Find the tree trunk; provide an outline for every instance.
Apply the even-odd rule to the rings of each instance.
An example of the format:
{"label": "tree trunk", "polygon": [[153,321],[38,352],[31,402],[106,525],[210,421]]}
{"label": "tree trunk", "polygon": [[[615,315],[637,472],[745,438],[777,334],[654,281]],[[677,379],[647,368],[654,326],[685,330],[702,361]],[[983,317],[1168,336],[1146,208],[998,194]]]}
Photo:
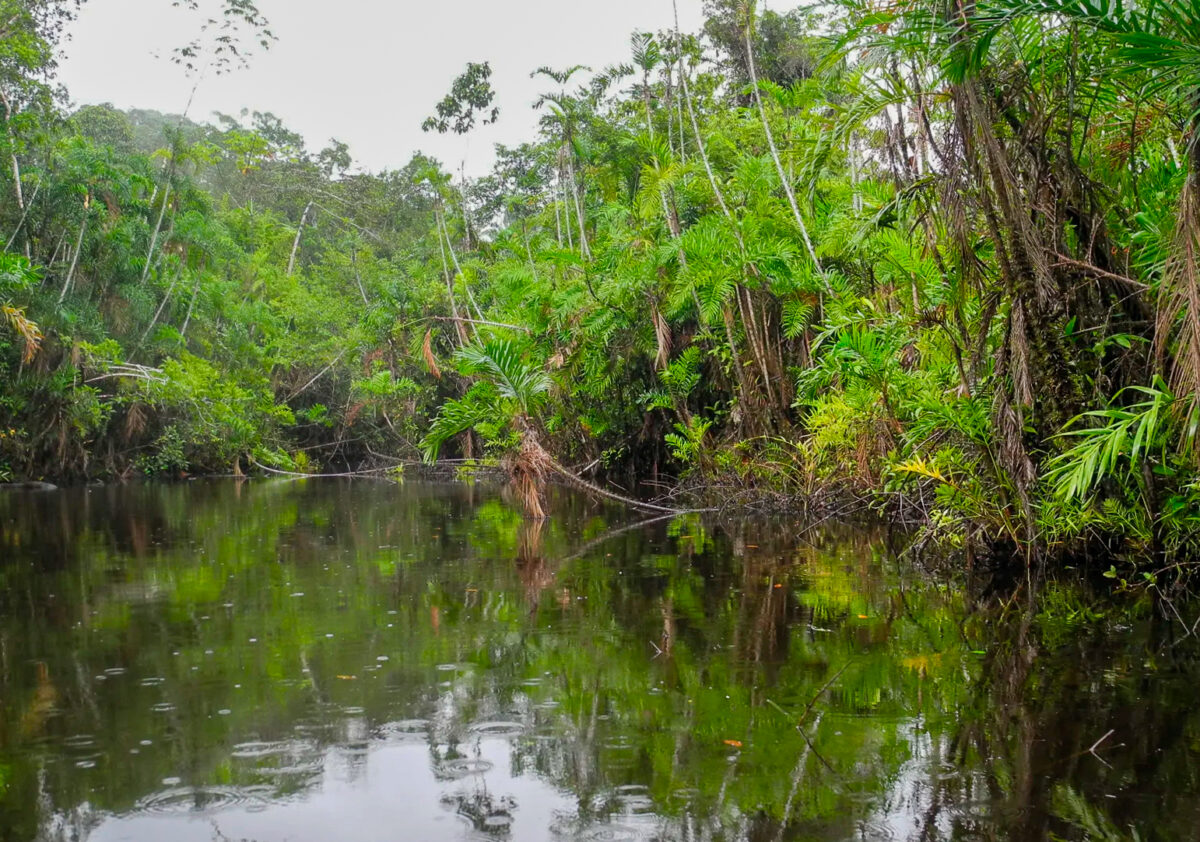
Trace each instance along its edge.
{"label": "tree trunk", "polygon": [[198,273],[196,278],[189,301],[188,309],[180,332],[182,337],[186,338],[186,334],[190,324],[199,290],[200,282],[200,276]]}
{"label": "tree trunk", "polygon": [[528,236],[526,221],[522,216],[521,221],[522,238],[531,272],[535,284],[539,283],[539,279]]}
{"label": "tree trunk", "polygon": [[[565,172],[565,166],[558,176],[558,188],[561,192],[561,200],[563,220],[567,239],[567,245],[569,250],[574,251],[574,246],[573,229],[571,220],[572,214],[572,210],[568,200],[568,194],[567,183],[562,179]],[[557,209],[558,197],[556,194],[556,207]]]}
{"label": "tree trunk", "polygon": [[85,198],[85,216],[80,229],[71,263],[61,292],[57,303],[61,306],[65,300],[71,285],[78,263],[88,225],[89,219],[88,213],[89,209],[89,203]]}
{"label": "tree trunk", "polygon": [[573,198],[578,220],[580,235],[581,256],[585,259],[591,258],[586,232],[585,214],[580,195],[580,187],[576,181],[571,152],[568,146],[568,154],[567,161],[570,191]]}
{"label": "tree trunk", "polygon": [[655,138],[655,134],[652,122],[652,115],[649,72],[644,69],[643,74],[642,96],[646,122],[649,136],[652,141]]}
{"label": "tree trunk", "polygon": [[457,306],[454,290],[454,282],[449,270],[449,265],[447,261],[444,241],[441,235],[442,225],[440,211],[435,211],[435,220],[438,231],[438,239],[444,275],[446,282],[451,313],[459,340],[460,346],[466,346],[469,342],[466,326],[460,316]]}
{"label": "tree trunk", "polygon": [[[474,308],[477,319],[483,321],[484,317],[474,297],[453,247],[448,230],[443,216],[441,220],[441,232],[458,277],[462,278],[464,282],[464,289],[467,293],[469,304],[468,312],[470,312],[470,306]],[[472,322],[472,328],[478,341],[478,332]]]}
{"label": "tree trunk", "polygon": [[744,285],[738,284],[735,293],[738,300],[738,305],[751,353],[763,376],[763,385],[769,406],[774,406],[775,402],[773,389],[771,383],[771,373],[767,362],[764,344],[764,336],[761,334],[749,290]]}
{"label": "tree trunk", "polygon": [[168,174],[168,180],[164,190],[163,202],[160,211],[152,236],[141,280],[143,284],[146,282],[153,263],[153,259],[158,240],[169,202],[171,190],[171,180],[174,174]]}
{"label": "tree trunk", "polygon": [[751,394],[742,361],[741,356],[735,337],[733,329],[734,320],[730,307],[726,304],[722,309],[724,326],[727,340],[732,358],[732,363],[740,392],[743,414],[743,421],[747,417],[748,403]]}
{"label": "tree trunk", "polygon": [[555,189],[554,205],[556,229],[556,237],[558,246],[561,250],[563,243],[561,213],[557,193],[557,189]]}
{"label": "tree trunk", "polygon": [[358,289],[365,305],[370,307],[370,302],[366,293],[357,264],[357,250],[352,248],[351,255],[351,260]]}
{"label": "tree trunk", "polygon": [[[0,98],[5,110],[5,125],[7,138],[9,146],[11,167],[14,183],[14,190],[18,208],[22,213],[21,221],[23,225],[27,209],[24,198],[20,165],[16,150],[15,137],[11,129],[12,110],[11,101],[4,92],[0,89]],[[26,258],[31,260],[30,246],[27,238],[25,245]],[[18,233],[21,227],[19,224],[17,229]]]}
{"label": "tree trunk", "polygon": [[299,248],[306,221],[313,207],[314,203],[311,199],[302,214],[294,241],[288,265],[287,274],[289,277],[293,275]]}
{"label": "tree trunk", "polygon": [[[36,202],[42,186],[42,182],[40,179],[28,203],[23,209],[22,214],[14,231],[5,246],[5,251],[10,249],[20,234],[26,222],[30,210]],[[27,239],[26,244],[26,251],[29,252],[29,244]]]}
{"label": "tree trunk", "polygon": [[693,129],[697,142],[697,147],[702,159],[707,176],[719,205],[726,218],[732,221],[732,216],[715,176],[708,156],[691,97],[688,77],[683,66],[682,51],[677,6],[677,0],[672,0],[675,14],[675,27],[677,43],[679,45],[681,82],[685,100]]}
{"label": "tree trunk", "polygon": [[[814,248],[806,225],[800,212],[792,186],[783,166],[776,146],[759,87],[751,37],[750,23],[748,19],[745,32],[748,66],[753,91],[770,151],[790,206],[806,247],[818,274],[825,283],[828,291],[828,283],[824,276],[824,271]],[[755,8],[751,5],[751,16]]]}
{"label": "tree trunk", "polygon": [[182,263],[166,292],[163,299],[138,343],[139,350],[144,345],[165,309],[183,272]]}

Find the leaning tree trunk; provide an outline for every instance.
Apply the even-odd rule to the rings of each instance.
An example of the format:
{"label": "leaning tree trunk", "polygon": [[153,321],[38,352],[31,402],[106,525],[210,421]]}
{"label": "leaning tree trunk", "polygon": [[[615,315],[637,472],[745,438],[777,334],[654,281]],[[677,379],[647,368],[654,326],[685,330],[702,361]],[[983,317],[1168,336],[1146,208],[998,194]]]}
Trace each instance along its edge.
{"label": "leaning tree trunk", "polygon": [[171,299],[175,289],[183,273],[183,266],[181,265],[172,280],[160,304],[138,343],[137,348],[140,349],[150,337],[151,333],[158,322]]}
{"label": "leaning tree trunk", "polygon": [[173,174],[169,172],[167,183],[165,187],[162,205],[153,231],[143,272],[141,282],[145,283],[151,270],[155,250],[157,246],[163,223],[169,204]]}
{"label": "leaning tree trunk", "polygon": [[449,304],[460,346],[467,346],[470,341],[466,328],[466,324],[460,316],[456,301],[453,278],[450,273],[449,266],[446,256],[445,242],[442,236],[442,227],[440,211],[435,211],[435,220],[438,233],[438,239],[445,281],[446,281]]}
{"label": "leaning tree trunk", "polygon": [[[793,188],[781,160],[774,138],[763,102],[758,82],[751,37],[750,19],[748,19],[745,31],[745,38],[748,68],[750,73],[752,88],[770,151],[790,206],[807,250],[812,260],[817,273],[828,286],[828,282],[825,278],[822,265],[816,253],[806,225],[800,212]],[[755,13],[753,4],[750,10],[750,18]]]}
{"label": "leaning tree trunk", "polygon": [[289,277],[293,275],[301,241],[306,222],[309,215],[313,208],[314,202],[310,200],[301,216],[288,263],[287,274]]}
{"label": "leaning tree trunk", "polygon": [[82,250],[89,220],[89,209],[90,203],[86,197],[84,206],[85,214],[79,233],[71,263],[58,300],[58,305],[62,305],[68,295],[78,264],[80,254]]}

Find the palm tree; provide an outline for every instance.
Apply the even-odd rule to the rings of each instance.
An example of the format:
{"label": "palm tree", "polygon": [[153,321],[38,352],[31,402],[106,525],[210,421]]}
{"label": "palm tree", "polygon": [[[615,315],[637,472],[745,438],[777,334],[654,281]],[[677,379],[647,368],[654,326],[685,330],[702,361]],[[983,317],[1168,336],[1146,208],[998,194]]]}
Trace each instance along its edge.
{"label": "palm tree", "polygon": [[429,432],[421,443],[426,460],[431,462],[436,460],[442,446],[452,437],[487,423],[512,428],[517,441],[504,456],[504,464],[517,497],[528,516],[537,519],[546,517],[542,503],[546,477],[552,466],[552,461],[540,443],[533,416],[543,404],[550,389],[551,381],[544,368],[526,361],[520,349],[510,340],[493,339],[480,344],[463,346],[455,356],[462,374],[480,378],[465,398],[449,401],[443,405]]}
{"label": "palm tree", "polygon": [[566,85],[577,72],[591,69],[581,65],[576,65],[560,71],[547,67],[539,67],[531,76],[546,76],[559,84],[560,92],[542,94],[535,103],[535,109],[549,104],[551,114],[543,121],[558,132],[561,140],[559,159],[560,182],[565,178],[565,187],[571,198],[567,211],[568,219],[573,209],[579,228],[581,254],[586,260],[591,257],[587,236],[585,207],[581,192],[586,196],[586,191],[578,178],[575,163],[577,156],[576,137],[582,114],[582,105],[578,99],[566,94]]}
{"label": "palm tree", "polygon": [[1186,175],[1178,203],[1173,251],[1166,260],[1158,290],[1157,344],[1160,360],[1169,351],[1173,352],[1171,383],[1178,399],[1186,399],[1189,415],[1200,409],[1200,5],[1179,0],[1129,5],[1088,0],[1001,0],[981,10],[978,24],[985,39],[1020,17],[1034,17],[1050,28],[1083,26],[1105,40],[1113,51],[1115,79],[1102,84],[1120,83],[1141,88],[1144,97],[1160,100],[1166,113],[1182,116]]}

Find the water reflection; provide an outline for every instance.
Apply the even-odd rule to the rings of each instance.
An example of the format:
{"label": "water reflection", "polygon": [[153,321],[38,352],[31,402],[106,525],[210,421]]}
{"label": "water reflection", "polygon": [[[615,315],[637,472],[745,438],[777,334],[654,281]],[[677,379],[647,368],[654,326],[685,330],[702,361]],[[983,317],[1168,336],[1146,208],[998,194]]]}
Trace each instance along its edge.
{"label": "water reflection", "polygon": [[1145,605],[1117,606],[1099,615],[1076,584],[1044,583],[1035,601],[988,593],[982,582],[948,583],[894,560],[884,536],[843,529],[794,537],[788,523],[715,524],[687,516],[644,523],[564,493],[552,500],[552,521],[528,524],[488,490],[452,485],[290,482],[107,488],[0,499],[0,840],[553,840],[763,840],[1134,838],[1192,838],[1197,821],[1196,647]]}

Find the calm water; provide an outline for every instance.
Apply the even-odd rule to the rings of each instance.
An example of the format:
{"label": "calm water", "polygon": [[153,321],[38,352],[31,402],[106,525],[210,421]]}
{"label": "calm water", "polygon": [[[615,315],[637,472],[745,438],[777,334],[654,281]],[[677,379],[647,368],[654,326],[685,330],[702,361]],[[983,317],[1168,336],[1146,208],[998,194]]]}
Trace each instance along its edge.
{"label": "calm water", "polygon": [[947,584],[893,557],[884,538],[854,531],[799,534],[783,523],[712,524],[690,517],[638,525],[637,516],[560,493],[552,502],[553,518],[540,528],[521,521],[494,490],[464,485],[310,482],[185,484],[0,495],[0,840],[384,842],[399,840],[746,840],[1015,839],[1092,838],[1195,839],[1200,820],[1200,658],[1191,640],[1150,606],[1124,605],[1099,614],[1075,585],[1044,583],[1034,605],[978,583]]}

